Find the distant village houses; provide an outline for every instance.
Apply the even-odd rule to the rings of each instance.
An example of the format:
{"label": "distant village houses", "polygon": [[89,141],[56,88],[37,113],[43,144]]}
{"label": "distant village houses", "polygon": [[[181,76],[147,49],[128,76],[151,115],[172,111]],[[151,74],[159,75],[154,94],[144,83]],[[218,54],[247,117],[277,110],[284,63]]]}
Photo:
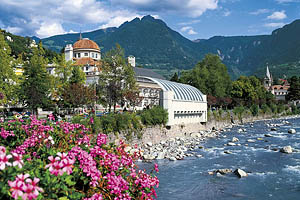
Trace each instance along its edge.
{"label": "distant village houses", "polygon": [[264,87],[269,91],[275,96],[276,100],[280,100],[285,101],[286,99],[286,95],[288,94],[288,90],[290,87],[290,86],[287,80],[281,79],[280,80],[282,83],[282,85],[273,85],[273,78],[269,70],[268,66],[267,65],[266,74],[264,80]]}

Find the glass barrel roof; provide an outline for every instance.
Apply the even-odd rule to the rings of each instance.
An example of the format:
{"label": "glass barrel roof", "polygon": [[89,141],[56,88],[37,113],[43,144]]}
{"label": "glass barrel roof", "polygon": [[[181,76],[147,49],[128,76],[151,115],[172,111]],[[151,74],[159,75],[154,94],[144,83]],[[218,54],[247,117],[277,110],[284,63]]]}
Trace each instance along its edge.
{"label": "glass barrel roof", "polygon": [[204,101],[203,98],[203,93],[199,90],[196,88],[192,86],[180,83],[154,78],[146,77],[142,77],[148,79],[149,79],[158,84],[163,90],[164,91],[173,91],[174,93],[174,98],[175,100],[192,101]]}

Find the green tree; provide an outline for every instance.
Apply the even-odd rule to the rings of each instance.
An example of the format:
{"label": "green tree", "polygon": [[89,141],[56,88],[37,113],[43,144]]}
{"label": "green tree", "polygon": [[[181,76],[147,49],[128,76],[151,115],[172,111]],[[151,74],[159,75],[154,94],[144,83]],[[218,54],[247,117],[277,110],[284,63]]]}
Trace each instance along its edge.
{"label": "green tree", "polygon": [[293,76],[290,81],[290,88],[288,89],[287,100],[291,101],[295,100],[299,100],[300,98],[300,81],[298,77],[294,76]]}
{"label": "green tree", "polygon": [[67,106],[71,108],[75,108],[80,107],[84,105],[91,105],[95,102],[96,98],[95,90],[91,87],[85,86],[82,84],[78,84],[74,83],[65,86],[62,95],[62,99],[63,97],[64,102]]}
{"label": "green tree", "polygon": [[248,77],[244,76],[241,76],[240,78],[232,83],[232,85],[231,94],[232,98],[240,99],[238,100],[242,101],[250,106],[251,104],[256,103],[270,101],[270,98],[267,91],[256,77],[252,76]]}
{"label": "green tree", "polygon": [[73,66],[72,69],[72,74],[69,80],[69,83],[72,84],[84,84],[86,80],[86,77],[84,72],[82,71],[80,66]]}
{"label": "green tree", "polygon": [[178,74],[175,72],[173,76],[171,77],[170,81],[177,82],[179,82]]}
{"label": "green tree", "polygon": [[50,104],[50,92],[51,86],[50,81],[50,77],[46,69],[48,62],[47,58],[44,57],[44,51],[41,43],[39,43],[38,47],[33,49],[33,54],[28,63],[24,64],[24,79],[21,85],[21,92],[22,98],[25,104],[35,113],[37,113],[37,108],[42,107],[48,107]]}
{"label": "green tree", "polygon": [[180,78],[180,82],[186,83],[191,85],[197,88],[205,94],[209,94],[216,97],[224,97],[230,95],[231,81],[226,67],[220,60],[219,56],[211,54],[209,54],[201,61],[191,70],[184,72]]}
{"label": "green tree", "polygon": [[51,79],[53,87],[51,92],[52,96],[52,98],[56,101],[58,101],[62,99],[62,95],[64,87],[68,84],[70,84],[68,82],[72,74],[72,61],[66,61],[65,59],[65,55],[63,54],[61,54],[59,55],[53,59],[53,63],[55,68],[55,75],[50,77],[52,78]]}
{"label": "green tree", "polygon": [[8,44],[5,41],[4,36],[0,31],[0,93],[2,94],[2,98],[0,100],[0,105],[3,104],[12,104],[16,102],[17,100],[16,90],[18,85],[18,81],[13,68],[16,63],[10,54],[11,54],[11,50]]}
{"label": "green tree", "polygon": [[103,63],[99,77],[99,83],[98,81],[99,88],[98,92],[99,98],[102,104],[108,106],[110,112],[112,105],[115,112],[116,106],[118,104],[120,105],[124,103],[126,99],[126,94],[133,93],[131,92],[137,91],[137,87],[133,69],[126,61],[124,57],[124,51],[119,44],[116,44],[116,47],[107,52],[104,58]]}

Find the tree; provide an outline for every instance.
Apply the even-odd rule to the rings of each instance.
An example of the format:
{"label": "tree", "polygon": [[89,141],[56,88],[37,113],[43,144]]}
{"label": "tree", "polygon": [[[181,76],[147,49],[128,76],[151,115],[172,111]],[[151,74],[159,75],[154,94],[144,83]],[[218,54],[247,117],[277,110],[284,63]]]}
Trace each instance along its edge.
{"label": "tree", "polygon": [[17,100],[16,90],[18,85],[17,84],[18,80],[13,68],[15,64],[14,60],[11,56],[11,50],[8,44],[5,41],[4,36],[0,31],[0,92],[2,97],[0,100],[0,105],[3,104],[12,104],[16,102]]}
{"label": "tree", "polygon": [[50,103],[50,92],[51,86],[50,81],[50,77],[46,69],[48,61],[44,56],[44,51],[41,42],[40,42],[37,48],[33,48],[33,54],[28,63],[24,64],[24,79],[21,85],[22,90],[21,91],[22,98],[25,104],[31,109],[32,109],[33,113],[37,113],[37,108],[42,107],[48,107]]}
{"label": "tree", "polygon": [[91,87],[85,86],[82,84],[73,83],[65,86],[63,91],[62,96],[63,99],[65,104],[72,108],[82,107],[84,105],[90,105],[94,103],[96,99],[96,97],[95,90]]}
{"label": "tree", "polygon": [[211,54],[207,54],[204,59],[197,64],[192,70],[184,72],[180,78],[180,82],[186,83],[191,85],[197,88],[205,94],[209,94],[216,97],[224,97],[230,95],[231,80],[228,73],[226,66],[220,60],[219,56]]}
{"label": "tree", "polygon": [[178,74],[175,72],[173,76],[171,77],[170,81],[177,82],[179,82]]}
{"label": "tree", "polygon": [[72,70],[72,74],[69,80],[69,83],[72,84],[84,84],[86,79],[85,73],[82,71],[80,66],[73,66]]}
{"label": "tree", "polygon": [[256,77],[252,76],[248,77],[244,76],[242,76],[237,80],[232,83],[232,85],[231,94],[232,98],[238,99],[241,101],[250,105],[256,102],[263,102],[270,101],[270,97],[267,90],[264,88],[260,81]]}
{"label": "tree", "polygon": [[288,89],[287,100],[291,101],[298,100],[300,99],[300,81],[298,77],[294,76],[293,76],[290,81],[290,88]]}
{"label": "tree", "polygon": [[65,60],[65,56],[66,55],[62,54],[53,59],[53,63],[55,67],[55,75],[53,76],[51,76],[52,82],[53,87],[51,92],[52,96],[52,99],[57,100],[61,100],[64,87],[69,84],[68,83],[68,82],[72,74],[72,61],[67,61]]}
{"label": "tree", "polygon": [[110,112],[113,105],[114,112],[116,109],[116,105],[126,101],[125,95],[135,91],[137,91],[137,87],[133,69],[126,61],[124,57],[124,50],[119,46],[121,45],[116,44],[116,47],[107,52],[104,58],[103,63],[99,77],[99,88],[98,92],[99,98],[102,104],[108,106]]}

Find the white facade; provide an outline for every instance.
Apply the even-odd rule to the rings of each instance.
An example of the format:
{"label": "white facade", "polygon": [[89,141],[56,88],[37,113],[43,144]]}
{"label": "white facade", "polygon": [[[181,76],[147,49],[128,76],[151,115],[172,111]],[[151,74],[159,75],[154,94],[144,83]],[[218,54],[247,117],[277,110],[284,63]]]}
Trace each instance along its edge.
{"label": "white facade", "polygon": [[73,60],[73,49],[72,44],[67,44],[65,48],[65,60],[68,61]]}
{"label": "white facade", "polygon": [[128,57],[128,63],[133,67],[137,66],[136,65],[135,61],[135,57],[131,55]]}
{"label": "white facade", "polygon": [[[140,88],[140,94],[143,98],[143,102],[139,105],[138,109],[143,109],[147,106],[159,105],[168,111],[168,121],[167,125],[198,123],[207,122],[207,102],[206,95],[204,95],[197,89],[191,86],[184,84],[158,79],[147,77],[137,77],[137,83]],[[146,89],[154,91],[154,95],[150,95],[144,92]],[[156,96],[157,91],[159,91],[159,95]],[[148,105],[144,103],[147,101]]]}

